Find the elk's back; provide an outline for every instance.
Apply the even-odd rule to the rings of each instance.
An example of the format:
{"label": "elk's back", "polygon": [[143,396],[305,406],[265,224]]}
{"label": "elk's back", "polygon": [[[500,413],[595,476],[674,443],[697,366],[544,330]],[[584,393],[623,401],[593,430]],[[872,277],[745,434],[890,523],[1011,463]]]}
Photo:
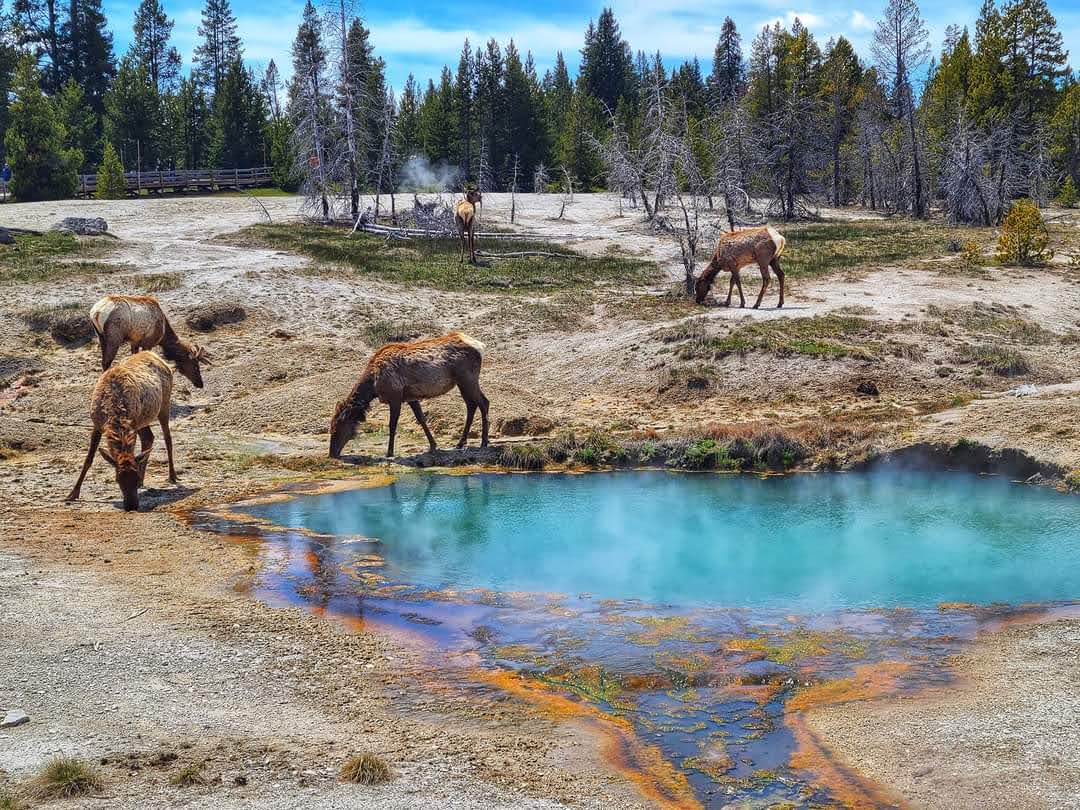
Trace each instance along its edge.
{"label": "elk's back", "polygon": [[138,430],[157,421],[159,415],[171,400],[172,382],[172,369],[152,351],[143,351],[129,356],[102,374],[93,392],[91,402],[91,419],[99,429],[111,421],[119,420],[132,430]]}

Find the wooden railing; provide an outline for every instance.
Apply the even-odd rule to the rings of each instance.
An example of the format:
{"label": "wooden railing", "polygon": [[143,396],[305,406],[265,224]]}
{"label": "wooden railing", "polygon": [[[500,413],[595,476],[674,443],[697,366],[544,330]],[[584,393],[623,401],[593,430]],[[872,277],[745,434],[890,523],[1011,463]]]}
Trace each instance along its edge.
{"label": "wooden railing", "polygon": [[[143,190],[155,192],[197,190],[206,191],[225,190],[272,185],[271,167],[239,169],[208,169],[125,172],[124,176],[128,194],[138,195]],[[97,187],[97,174],[79,175],[78,196],[92,197]]]}

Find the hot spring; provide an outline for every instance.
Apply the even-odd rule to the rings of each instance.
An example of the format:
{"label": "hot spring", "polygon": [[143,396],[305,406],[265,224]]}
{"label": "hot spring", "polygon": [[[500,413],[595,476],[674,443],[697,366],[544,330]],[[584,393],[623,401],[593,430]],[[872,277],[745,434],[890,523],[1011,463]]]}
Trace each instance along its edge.
{"label": "hot spring", "polygon": [[586,593],[602,598],[681,604],[817,610],[854,607],[931,606],[941,602],[1014,603],[1080,598],[1080,498],[957,473],[829,474],[762,478],[644,471],[580,475],[409,475],[384,487],[302,497],[250,508],[249,512],[274,524],[332,535],[377,538],[388,578],[438,588],[484,588],[499,591]]}
{"label": "hot spring", "polygon": [[[384,486],[287,497],[244,505],[260,560],[256,596],[411,631],[427,641],[438,681],[475,677],[477,660],[488,673],[511,676],[626,721],[641,746],[657,751],[681,781],[662,790],[673,804],[828,805],[851,795],[864,804],[888,803],[864,785],[826,785],[813,764],[821,754],[800,719],[808,708],[847,697],[906,693],[951,682],[948,660],[981,631],[1019,613],[1077,609],[1080,598],[1080,498],[962,473],[905,471],[765,477],[638,471],[584,474],[404,474]],[[240,530],[234,511],[226,530]],[[463,691],[478,694],[471,679]]]}

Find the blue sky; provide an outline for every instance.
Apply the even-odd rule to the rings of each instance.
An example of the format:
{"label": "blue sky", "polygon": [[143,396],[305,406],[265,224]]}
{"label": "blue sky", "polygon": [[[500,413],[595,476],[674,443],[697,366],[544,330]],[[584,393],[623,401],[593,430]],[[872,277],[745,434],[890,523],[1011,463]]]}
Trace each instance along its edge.
{"label": "blue sky", "polygon": [[[362,3],[356,7],[370,29],[375,50],[387,60],[390,83],[399,89],[410,71],[424,84],[429,76],[437,79],[442,64],[456,65],[463,40],[467,35],[475,46],[493,36],[503,43],[512,37],[521,51],[532,50],[540,74],[553,65],[557,51],[562,50],[573,72],[588,20],[596,17],[605,3],[576,0],[547,0],[543,2],[498,2],[494,0],[414,0],[408,3],[398,1]],[[745,49],[761,27],[777,19],[787,24],[799,16],[823,45],[829,37],[842,34],[852,41],[863,58],[867,60],[874,22],[885,0],[854,6],[846,0],[816,0],[794,4],[780,0],[738,0],[727,4],[708,0],[616,0],[613,5],[624,35],[634,50],[661,51],[669,65],[697,55],[706,69],[724,16],[732,16],[740,31]],[[257,67],[274,58],[284,73],[289,74],[289,49],[301,16],[304,0],[232,0],[247,60]],[[929,3],[921,2],[935,54],[940,50],[944,28],[951,23],[973,26],[981,0]],[[175,19],[174,38],[188,68],[196,40],[202,0],[162,0],[169,15]],[[1080,65],[1080,0],[1049,0],[1074,66]],[[136,0],[103,0],[119,54],[127,49]]]}

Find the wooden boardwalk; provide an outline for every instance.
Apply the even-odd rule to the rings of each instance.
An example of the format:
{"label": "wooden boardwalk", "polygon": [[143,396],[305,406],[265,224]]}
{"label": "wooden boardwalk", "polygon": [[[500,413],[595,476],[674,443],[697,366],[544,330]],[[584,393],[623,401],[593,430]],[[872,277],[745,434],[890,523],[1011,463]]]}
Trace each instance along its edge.
{"label": "wooden boardwalk", "polygon": [[[144,190],[154,193],[172,192],[233,190],[272,185],[271,167],[240,169],[209,169],[124,172],[128,194],[137,195]],[[79,175],[78,196],[92,197],[97,187],[97,174]]]}

